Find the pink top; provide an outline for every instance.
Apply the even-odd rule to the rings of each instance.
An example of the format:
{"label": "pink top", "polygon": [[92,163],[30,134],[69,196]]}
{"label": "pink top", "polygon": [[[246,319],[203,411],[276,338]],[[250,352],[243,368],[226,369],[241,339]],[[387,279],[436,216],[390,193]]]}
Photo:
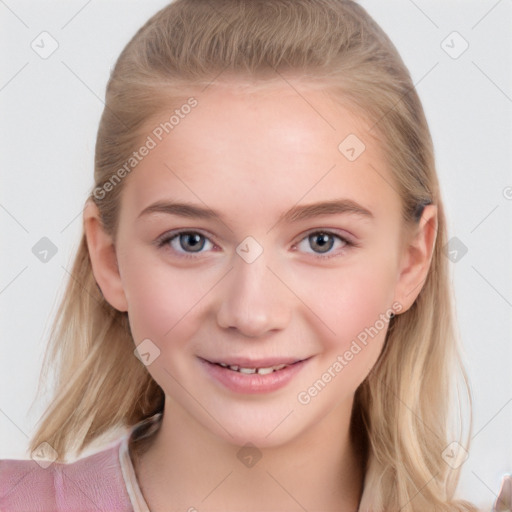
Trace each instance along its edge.
{"label": "pink top", "polygon": [[102,451],[68,464],[44,462],[40,460],[0,460],[0,512],[88,512],[97,511],[120,512],[150,512],[137,482],[129,451],[129,441],[146,437],[158,429],[161,417],[159,413],[137,424],[126,434]]}
{"label": "pink top", "polygon": [[[129,450],[130,441],[150,436],[160,427],[162,414],[158,413],[138,423],[126,434],[102,451],[68,464],[45,463],[40,460],[0,460],[0,512],[150,512],[137,481]],[[512,476],[504,475],[499,495],[492,508],[493,512],[512,511]]]}

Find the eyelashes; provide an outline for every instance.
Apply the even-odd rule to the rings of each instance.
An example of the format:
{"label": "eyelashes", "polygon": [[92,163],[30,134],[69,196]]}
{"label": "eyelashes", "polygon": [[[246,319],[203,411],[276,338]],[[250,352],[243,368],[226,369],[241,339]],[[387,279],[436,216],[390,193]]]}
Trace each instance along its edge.
{"label": "eyelashes", "polygon": [[[293,248],[297,247],[304,243],[309,244],[310,248],[313,249],[311,253],[318,257],[332,257],[340,253],[339,251],[333,254],[331,251],[336,244],[336,242],[341,243],[343,249],[345,249],[353,244],[348,239],[337,234],[326,230],[316,231],[311,232],[302,239]],[[320,250],[318,252],[312,247],[315,246]],[[306,253],[311,251],[305,250]]]}
{"label": "eyelashes", "polygon": [[[208,237],[197,231],[182,231],[180,232],[174,232],[174,234],[165,234],[162,239],[158,239],[158,246],[161,248],[165,246],[170,246],[172,250],[179,253],[182,252],[186,254],[200,254],[200,252],[208,243],[214,247],[213,242]],[[191,251],[187,251],[183,245],[190,245]]]}
{"label": "eyelashes", "polygon": [[[301,251],[310,254],[319,259],[325,259],[337,256],[340,256],[353,247],[358,245],[349,239],[331,230],[317,229],[306,234],[296,243],[291,247],[294,252]],[[195,230],[179,230],[166,233],[157,239],[156,242],[158,248],[171,251],[179,257],[190,258],[196,259],[210,250],[215,250],[217,246],[207,235]]]}

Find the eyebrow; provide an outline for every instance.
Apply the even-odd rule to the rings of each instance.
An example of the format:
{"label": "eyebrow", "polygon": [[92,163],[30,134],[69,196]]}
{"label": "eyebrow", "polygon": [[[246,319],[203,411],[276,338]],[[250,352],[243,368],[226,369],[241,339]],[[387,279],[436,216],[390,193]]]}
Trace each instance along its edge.
{"label": "eyebrow", "polygon": [[[324,215],[332,215],[347,214],[357,216],[371,220],[375,218],[372,212],[356,202],[349,199],[338,199],[328,201],[315,203],[304,205],[296,205],[279,217],[277,223],[284,222],[291,223],[306,220]],[[155,213],[162,213],[184,217],[211,220],[217,220],[224,222],[222,215],[214,210],[189,203],[166,201],[158,201],[145,208],[139,215],[138,218]]]}
{"label": "eyebrow", "polygon": [[155,213],[163,213],[185,217],[208,219],[221,219],[221,215],[210,209],[183,202],[159,201],[145,208],[139,215],[138,218]]}
{"label": "eyebrow", "polygon": [[348,214],[363,217],[361,218],[373,219],[374,216],[372,212],[356,202],[349,199],[339,199],[330,201],[314,203],[306,205],[297,205],[293,207],[288,211],[281,215],[278,222],[295,222],[312,218],[324,215],[329,215]]}

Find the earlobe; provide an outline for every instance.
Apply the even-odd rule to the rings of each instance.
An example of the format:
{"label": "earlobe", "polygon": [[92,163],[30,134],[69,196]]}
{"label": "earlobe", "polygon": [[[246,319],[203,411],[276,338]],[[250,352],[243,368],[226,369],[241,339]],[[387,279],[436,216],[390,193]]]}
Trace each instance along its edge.
{"label": "earlobe", "polygon": [[410,308],[419,294],[427,277],[431,262],[435,246],[437,235],[437,205],[429,205],[424,208],[422,216],[417,227],[410,238],[405,244],[403,256],[400,268],[398,280],[395,291],[395,300],[399,302],[402,306],[401,314]]}
{"label": "earlobe", "polygon": [[112,238],[103,228],[98,208],[93,201],[89,200],[85,204],[83,216],[84,229],[93,271],[95,279],[104,297],[111,306],[120,311],[128,311],[128,306],[121,279],[117,262],[115,247]]}

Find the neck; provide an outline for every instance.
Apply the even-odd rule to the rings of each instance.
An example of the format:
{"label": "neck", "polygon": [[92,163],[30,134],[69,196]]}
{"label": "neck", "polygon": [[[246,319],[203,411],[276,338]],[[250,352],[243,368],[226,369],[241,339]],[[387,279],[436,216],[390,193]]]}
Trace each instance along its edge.
{"label": "neck", "polygon": [[316,425],[284,445],[268,448],[240,447],[218,438],[194,421],[180,408],[168,407],[170,401],[167,396],[161,427],[133,460],[140,488],[152,512],[168,511],[168,504],[173,502],[173,509],[246,512],[294,510],[350,512],[357,511],[362,489],[361,455],[357,451],[350,439],[350,418],[351,404],[342,404]]}

